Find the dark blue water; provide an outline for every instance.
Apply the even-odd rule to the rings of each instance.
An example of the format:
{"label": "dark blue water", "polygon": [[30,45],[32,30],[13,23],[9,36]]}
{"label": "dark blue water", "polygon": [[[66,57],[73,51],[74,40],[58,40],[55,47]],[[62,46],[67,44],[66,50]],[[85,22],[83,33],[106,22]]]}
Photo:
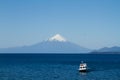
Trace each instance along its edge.
{"label": "dark blue water", "polygon": [[[120,55],[118,54],[0,54],[0,80],[119,80],[120,78]],[[86,62],[91,70],[90,72],[85,73],[81,73],[77,70],[81,61],[82,61]]]}

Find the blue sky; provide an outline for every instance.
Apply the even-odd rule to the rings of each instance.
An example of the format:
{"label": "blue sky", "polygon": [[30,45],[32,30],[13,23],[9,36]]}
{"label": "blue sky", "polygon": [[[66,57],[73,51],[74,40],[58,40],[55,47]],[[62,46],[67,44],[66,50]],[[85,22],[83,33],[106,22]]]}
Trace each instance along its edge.
{"label": "blue sky", "polygon": [[120,0],[0,0],[0,48],[11,47],[27,45],[31,45],[48,39],[50,37],[58,33],[60,34],[69,40],[82,46],[92,49],[97,49],[103,47],[120,46]]}

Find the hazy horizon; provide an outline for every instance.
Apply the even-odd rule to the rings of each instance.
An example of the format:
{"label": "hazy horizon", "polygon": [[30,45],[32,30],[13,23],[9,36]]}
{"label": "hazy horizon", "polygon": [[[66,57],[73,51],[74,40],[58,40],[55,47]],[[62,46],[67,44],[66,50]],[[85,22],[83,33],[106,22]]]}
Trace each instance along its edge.
{"label": "hazy horizon", "polygon": [[104,47],[120,46],[120,36],[119,38],[120,32],[120,4],[119,6],[120,1],[118,0],[67,0],[19,0],[21,1],[13,0],[5,0],[0,1],[0,48],[13,47],[29,45],[32,45],[43,41],[48,39],[56,34],[60,34],[68,40],[77,44],[84,47],[91,49],[96,49]]}

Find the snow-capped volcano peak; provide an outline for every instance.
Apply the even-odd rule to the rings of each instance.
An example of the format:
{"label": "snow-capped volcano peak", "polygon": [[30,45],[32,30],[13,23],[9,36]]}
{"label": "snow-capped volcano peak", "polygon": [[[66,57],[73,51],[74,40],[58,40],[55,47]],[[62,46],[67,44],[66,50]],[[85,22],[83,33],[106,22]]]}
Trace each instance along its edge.
{"label": "snow-capped volcano peak", "polygon": [[56,35],[50,38],[49,37],[49,41],[55,41],[66,42],[66,39],[59,34],[56,34]]}

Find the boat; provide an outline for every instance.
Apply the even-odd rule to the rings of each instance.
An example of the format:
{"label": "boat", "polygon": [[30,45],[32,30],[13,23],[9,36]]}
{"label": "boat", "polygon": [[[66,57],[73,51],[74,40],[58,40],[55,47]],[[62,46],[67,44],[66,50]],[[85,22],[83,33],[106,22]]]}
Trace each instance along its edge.
{"label": "boat", "polygon": [[81,72],[87,72],[88,71],[87,64],[88,63],[84,63],[82,60],[81,62],[78,70]]}

